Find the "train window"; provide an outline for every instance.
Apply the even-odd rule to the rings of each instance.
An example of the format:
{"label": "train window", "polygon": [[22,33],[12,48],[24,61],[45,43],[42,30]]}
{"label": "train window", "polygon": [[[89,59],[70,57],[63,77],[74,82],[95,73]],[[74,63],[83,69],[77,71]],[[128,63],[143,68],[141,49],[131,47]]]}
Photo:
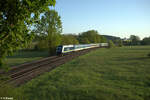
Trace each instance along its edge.
{"label": "train window", "polygon": [[67,51],[68,49],[69,48],[64,48],[64,51]]}
{"label": "train window", "polygon": [[70,47],[70,50],[73,50],[74,48],[75,47]]}

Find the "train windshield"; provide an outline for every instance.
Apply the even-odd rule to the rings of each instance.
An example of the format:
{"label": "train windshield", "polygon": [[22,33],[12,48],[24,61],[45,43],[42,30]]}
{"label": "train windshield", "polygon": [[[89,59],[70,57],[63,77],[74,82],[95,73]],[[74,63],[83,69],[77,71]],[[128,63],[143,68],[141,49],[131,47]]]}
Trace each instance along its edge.
{"label": "train windshield", "polygon": [[57,51],[61,51],[62,50],[62,46],[58,46],[57,49]]}

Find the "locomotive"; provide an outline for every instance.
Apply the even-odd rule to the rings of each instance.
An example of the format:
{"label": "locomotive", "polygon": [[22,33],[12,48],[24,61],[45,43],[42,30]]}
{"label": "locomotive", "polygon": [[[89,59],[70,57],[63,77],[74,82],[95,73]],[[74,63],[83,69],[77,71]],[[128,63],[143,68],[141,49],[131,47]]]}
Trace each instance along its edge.
{"label": "locomotive", "polygon": [[56,49],[56,54],[59,55],[65,54],[71,52],[78,51],[91,48],[100,47],[107,47],[110,45],[107,43],[97,43],[95,44],[85,44],[71,45],[59,45]]}

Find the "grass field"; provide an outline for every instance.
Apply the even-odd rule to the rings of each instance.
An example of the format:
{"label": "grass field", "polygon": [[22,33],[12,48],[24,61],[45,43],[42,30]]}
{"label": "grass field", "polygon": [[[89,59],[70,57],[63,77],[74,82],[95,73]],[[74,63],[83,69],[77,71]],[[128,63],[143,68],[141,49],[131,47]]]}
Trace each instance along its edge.
{"label": "grass field", "polygon": [[150,46],[139,46],[137,47],[127,47],[107,49],[99,49],[95,51],[93,51],[83,56],[81,56],[55,69],[50,72],[46,73],[22,86],[17,89],[23,97],[23,100],[79,100],[150,100],[150,58],[148,58],[146,54],[150,52]]}
{"label": "grass field", "polygon": [[16,52],[13,56],[8,56],[5,63],[9,66],[12,66],[21,64],[26,62],[30,62],[31,61],[40,59],[45,57],[48,56],[48,52],[46,51],[20,51]]}

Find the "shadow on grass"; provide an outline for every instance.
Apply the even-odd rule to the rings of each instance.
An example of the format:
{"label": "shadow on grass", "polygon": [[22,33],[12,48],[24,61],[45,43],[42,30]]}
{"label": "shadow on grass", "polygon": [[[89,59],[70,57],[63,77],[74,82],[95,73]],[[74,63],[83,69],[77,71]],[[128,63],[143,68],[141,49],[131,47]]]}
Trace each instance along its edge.
{"label": "shadow on grass", "polygon": [[116,57],[115,60],[120,61],[125,61],[138,60],[145,60],[150,59],[150,57],[132,57],[128,58],[120,57]]}
{"label": "shadow on grass", "polygon": [[129,47],[129,50],[134,51],[136,50],[137,51],[149,50],[150,45],[149,47],[148,45],[147,48],[143,47],[138,48],[134,47]]}
{"label": "shadow on grass", "polygon": [[48,51],[19,51],[17,52],[13,55],[11,56],[6,57],[8,58],[30,58],[41,57],[45,57],[49,56]]}

